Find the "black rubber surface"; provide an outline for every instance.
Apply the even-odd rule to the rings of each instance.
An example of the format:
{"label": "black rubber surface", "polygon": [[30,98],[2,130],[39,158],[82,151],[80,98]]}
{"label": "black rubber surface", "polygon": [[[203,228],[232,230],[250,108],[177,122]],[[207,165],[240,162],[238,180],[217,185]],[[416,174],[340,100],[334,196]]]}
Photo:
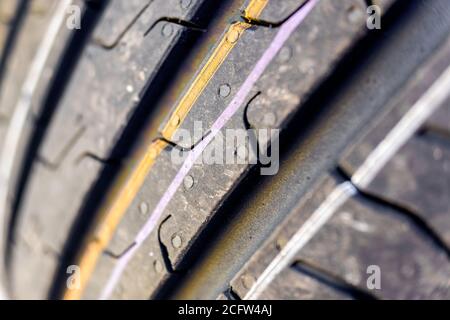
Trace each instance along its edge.
{"label": "black rubber surface", "polygon": [[[195,165],[188,174],[193,184],[183,184],[173,197],[157,226],[129,264],[110,298],[120,299],[178,298],[199,299],[244,299],[264,270],[339,183],[349,182],[362,163],[450,64],[450,4],[447,0],[413,1],[373,1],[383,8],[382,30],[366,29],[367,7],[373,2],[360,0],[322,0],[294,32],[252,90],[250,97],[223,129],[280,129],[280,171],[274,176],[260,176],[261,165]],[[99,261],[82,298],[97,300],[120,256],[126,251],[180,168],[169,160],[171,150],[193,147],[162,136],[160,130],[229,27],[237,21],[243,22],[242,13],[249,1],[169,0],[73,1],[82,9],[81,30],[69,30],[62,25],[33,97],[31,113],[21,138],[8,201],[8,241],[5,256],[11,297],[22,299],[60,298],[65,288],[67,266],[74,262],[88,231],[93,228],[97,212],[124,170],[146,134],[166,140],[167,146],[157,159]],[[396,152],[368,186],[355,186],[357,192],[338,207],[335,214],[274,279],[259,298],[276,299],[436,299],[450,298],[450,198],[450,105],[447,100]],[[251,23],[201,93],[178,128],[192,131],[195,120],[209,127],[224,110],[285,21],[305,3],[301,0],[286,0],[278,9],[270,0],[260,19]],[[0,24],[0,71],[0,148],[20,97],[20,90],[58,1],[13,1],[17,10]],[[367,267],[374,265],[381,267],[381,289],[367,289]]]}

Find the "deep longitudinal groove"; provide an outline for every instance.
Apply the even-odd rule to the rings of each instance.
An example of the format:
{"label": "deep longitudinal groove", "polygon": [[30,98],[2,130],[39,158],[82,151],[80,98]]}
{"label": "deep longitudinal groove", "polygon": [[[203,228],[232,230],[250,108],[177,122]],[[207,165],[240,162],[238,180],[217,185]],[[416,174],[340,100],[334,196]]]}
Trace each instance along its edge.
{"label": "deep longitudinal groove", "polygon": [[10,56],[12,52],[19,33],[23,24],[25,18],[29,10],[30,1],[26,0],[21,0],[15,9],[15,13],[14,17],[10,23],[10,29],[4,44],[3,50],[0,53],[0,91],[1,93],[2,84],[5,73],[5,69],[8,62]]}
{"label": "deep longitudinal groove", "polygon": [[[32,170],[34,161],[38,158],[38,151],[43,141],[50,123],[67,86],[74,71],[80,56],[103,9],[108,1],[105,0],[98,4],[90,6],[86,6],[81,19],[81,28],[78,30],[74,30],[59,59],[58,66],[50,84],[46,90],[46,95],[40,107],[40,113],[37,118],[26,145],[22,164],[19,173],[15,190],[8,231],[9,244],[13,244],[17,219],[21,208],[22,199],[26,190],[28,180]],[[12,247],[9,245],[6,249],[6,261],[10,261]]]}
{"label": "deep longitudinal groove", "polygon": [[[340,131],[346,131],[346,127],[362,128],[374,117],[374,113],[364,120],[348,117],[357,114],[371,115],[369,110],[382,109],[391,95],[387,94],[367,108],[367,96],[373,97],[378,86],[368,86],[360,79],[377,79],[384,74],[382,66],[391,58],[397,58],[398,48],[406,46],[401,40],[417,22],[421,16],[411,2],[400,2],[401,5],[390,11],[383,20],[383,32],[370,32],[364,40],[357,44],[333,71],[332,75],[314,90],[313,95],[308,98],[283,131],[280,140],[280,173],[272,177],[262,177],[255,174],[248,176],[223,203],[213,220],[204,231],[204,236],[201,240],[202,250],[191,254],[194,258],[191,263],[189,276],[173,286],[170,297],[185,299],[201,297],[212,298],[226,289],[230,280],[244,265],[274,230],[270,227],[281,221],[273,219],[262,227],[261,221],[267,221],[267,217],[282,217],[292,211],[284,209],[282,205],[290,200],[283,195],[275,196],[280,190],[280,185],[289,184],[298,192],[295,199],[299,199],[310,189],[310,185],[318,180],[322,174],[335,167],[335,157],[321,157],[329,159],[321,163],[314,159],[307,159],[310,154],[314,155],[317,149],[323,150],[325,145],[338,155],[348,142],[343,143],[341,138],[334,139],[333,135],[338,136]],[[398,74],[402,74],[401,78],[389,77],[389,86],[395,88],[398,83],[403,83],[403,75],[411,71],[407,68],[398,68]],[[331,126],[332,121],[346,124],[332,133],[316,129]],[[347,130],[346,139],[350,141],[356,137],[360,129]],[[364,91],[364,100],[341,98],[350,97]],[[343,113],[343,108],[354,112]],[[316,162],[314,167],[310,165],[312,161]],[[295,172],[290,168],[299,167]],[[393,42],[398,44],[394,50]],[[210,285],[214,280],[215,286]]]}
{"label": "deep longitudinal groove", "polygon": [[[143,129],[148,123],[154,114],[161,111],[151,107],[157,105],[170,87],[175,75],[180,71],[181,65],[177,62],[183,60],[195,46],[201,33],[188,27],[183,29],[179,41],[172,47],[164,62],[159,66],[155,76],[149,80],[139,96],[140,100],[122,133],[110,154],[109,159],[127,159],[133,153],[135,146],[132,142],[138,141]],[[86,237],[96,217],[96,213],[104,201],[104,196],[115,182],[124,165],[120,160],[118,166],[105,166],[100,173],[96,181],[92,186],[84,199],[83,204],[68,236],[54,281],[53,286],[49,294],[50,298],[59,298],[64,290],[65,279],[66,275],[65,271],[67,267],[75,261],[83,243],[82,239]],[[211,8],[217,9],[216,1],[205,1],[195,14],[199,25],[207,26],[213,18],[210,12],[217,12]]]}

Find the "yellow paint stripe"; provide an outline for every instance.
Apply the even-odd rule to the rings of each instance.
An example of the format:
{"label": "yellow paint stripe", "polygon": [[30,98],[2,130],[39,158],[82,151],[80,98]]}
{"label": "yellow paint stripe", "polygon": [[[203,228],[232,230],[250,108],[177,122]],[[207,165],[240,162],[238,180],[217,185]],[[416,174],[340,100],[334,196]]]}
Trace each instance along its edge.
{"label": "yellow paint stripe", "polygon": [[243,31],[249,28],[252,25],[242,22],[238,22],[230,26],[230,27],[212,54],[207,62],[193,82],[169,118],[161,133],[164,138],[168,140],[172,139],[173,135],[185,118],[211,79],[234,47]]}
{"label": "yellow paint stripe", "polygon": [[[243,32],[252,26],[250,24],[243,22],[238,22],[231,25],[213,52],[210,57],[180,101],[164,127],[161,133],[164,138],[168,140],[171,140],[175,132],[179,127],[199,97],[238,41]],[[258,17],[261,13],[269,0],[252,0],[244,11],[244,15],[254,18]]]}
{"label": "yellow paint stripe", "polygon": [[[85,244],[82,248],[77,264],[80,268],[81,276],[79,287],[70,289],[66,288],[63,294],[63,298],[69,300],[80,299],[101,254],[106,248],[123,216],[126,212],[143,184],[157,157],[168,144],[160,139],[151,144],[138,164],[128,177],[126,172],[123,178],[111,195],[111,205],[100,212],[98,220],[93,224],[96,228],[87,239]],[[172,114],[162,132],[163,137],[170,140],[194,104],[209,82],[238,41],[242,33],[252,25],[242,22],[238,22],[231,25],[218,44],[208,60],[189,88]],[[269,0],[252,0],[244,12],[250,12],[259,15]]]}
{"label": "yellow paint stripe", "polygon": [[245,10],[244,11],[244,17],[249,20],[257,19],[261,14],[263,10],[267,4],[268,0],[251,0],[249,4]]}
{"label": "yellow paint stripe", "polygon": [[138,192],[155,161],[164,148],[168,145],[165,141],[157,140],[150,145],[143,158],[132,172],[129,178],[127,178],[122,188],[118,189],[115,195],[111,195],[116,200],[112,202],[111,206],[101,213],[98,221],[93,224],[97,227],[87,240],[77,265],[79,266],[81,274],[80,284],[79,288],[67,289],[64,294],[64,299],[79,299],[96,265],[98,258],[110,241],[119,223]]}

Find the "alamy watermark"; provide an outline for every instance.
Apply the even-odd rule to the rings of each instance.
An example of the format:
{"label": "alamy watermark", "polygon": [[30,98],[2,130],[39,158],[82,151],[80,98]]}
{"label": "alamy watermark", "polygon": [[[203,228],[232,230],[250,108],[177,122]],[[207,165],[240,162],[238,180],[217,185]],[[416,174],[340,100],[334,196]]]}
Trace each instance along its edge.
{"label": "alamy watermark", "polygon": [[380,290],[381,288],[381,268],[377,265],[369,265],[367,268],[366,273],[369,275],[366,281],[366,285],[369,290]]}
{"label": "alamy watermark", "polygon": [[[67,11],[68,16],[66,20],[66,27],[71,30],[77,30],[81,29],[81,8],[77,5],[73,4],[68,6]],[[381,21],[382,9],[377,5],[368,6],[366,11],[368,15],[368,17],[366,21],[366,25],[369,30],[381,29]]]}
{"label": "alamy watermark", "polygon": [[[253,165],[260,164],[260,175],[275,175],[279,169],[279,139],[280,129],[224,129],[216,134],[216,135],[196,160],[194,164],[211,165]],[[193,131],[181,128],[176,131],[172,139],[177,145],[194,146],[207,136],[208,132],[203,131],[202,121],[195,121]],[[180,165],[184,163],[189,154],[185,149],[174,147],[171,152],[171,162],[176,165]]]}
{"label": "alamy watermark", "polygon": [[372,5],[367,8],[367,11],[368,17],[366,21],[366,25],[369,30],[372,30],[377,29],[377,30],[381,29],[381,16],[382,12],[381,8],[377,5]]}
{"label": "alamy watermark", "polygon": [[66,287],[70,290],[79,290],[81,287],[81,271],[79,266],[75,265],[71,265],[67,267],[66,274],[71,275],[67,277],[66,283]]}
{"label": "alamy watermark", "polygon": [[66,20],[66,27],[70,30],[77,30],[81,29],[81,10],[80,6],[76,5],[69,5],[66,11],[68,15],[67,19]]}

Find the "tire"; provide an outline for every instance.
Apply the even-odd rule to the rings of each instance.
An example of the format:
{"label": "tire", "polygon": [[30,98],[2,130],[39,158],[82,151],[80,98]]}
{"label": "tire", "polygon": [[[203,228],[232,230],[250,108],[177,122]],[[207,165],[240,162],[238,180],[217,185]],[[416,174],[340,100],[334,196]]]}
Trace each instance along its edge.
{"label": "tire", "polygon": [[[1,175],[0,207],[4,208],[4,277],[9,296],[18,299],[443,299],[450,298],[450,200],[450,97],[445,88],[450,84],[450,5],[449,1],[349,0],[338,2],[329,0],[243,1],[175,0],[89,1],[45,1],[45,14],[37,21],[32,12],[41,1],[16,3],[16,22],[4,32],[10,35],[1,75],[2,104],[8,112],[0,127]],[[213,153],[213,139],[231,128],[253,132],[257,150],[271,151],[272,162],[211,164],[196,162],[191,157]],[[377,5],[381,10],[381,30],[367,29],[368,5]],[[233,159],[245,160],[249,147],[232,143]],[[78,8],[81,15],[80,29],[68,29],[67,20]],[[260,132],[281,130],[279,137],[268,142]],[[200,135],[195,134],[197,120],[207,129]],[[174,154],[185,156],[182,162],[174,162]],[[183,139],[182,132],[194,135],[193,139]]]}

